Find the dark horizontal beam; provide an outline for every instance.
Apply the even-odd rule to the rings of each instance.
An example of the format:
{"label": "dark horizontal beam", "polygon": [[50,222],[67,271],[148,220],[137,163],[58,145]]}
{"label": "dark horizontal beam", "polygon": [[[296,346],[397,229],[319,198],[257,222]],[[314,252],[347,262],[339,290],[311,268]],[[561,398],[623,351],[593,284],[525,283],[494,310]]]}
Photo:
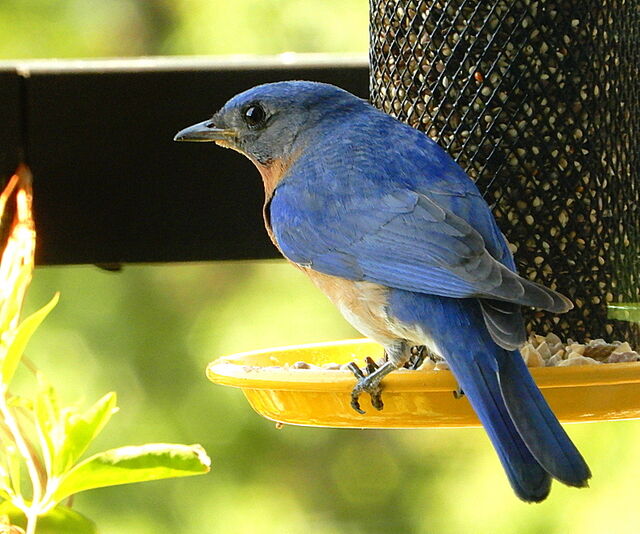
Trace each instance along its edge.
{"label": "dark horizontal beam", "polygon": [[256,84],[288,79],[308,79],[336,84],[364,98],[368,96],[368,70],[365,60],[292,60],[285,58],[263,61],[157,60],[16,63],[0,65],[1,133],[0,170],[6,177],[23,153],[34,174],[34,206],[38,236],[37,263],[42,264],[107,264],[265,258],[277,256],[262,227],[262,186],[256,169],[238,154],[208,145],[173,143],[174,132],[192,123],[206,119],[231,96]]}
{"label": "dark horizontal beam", "polygon": [[22,156],[21,151],[23,140],[21,85],[23,79],[14,71],[0,71],[0,178],[4,179],[13,173]]}

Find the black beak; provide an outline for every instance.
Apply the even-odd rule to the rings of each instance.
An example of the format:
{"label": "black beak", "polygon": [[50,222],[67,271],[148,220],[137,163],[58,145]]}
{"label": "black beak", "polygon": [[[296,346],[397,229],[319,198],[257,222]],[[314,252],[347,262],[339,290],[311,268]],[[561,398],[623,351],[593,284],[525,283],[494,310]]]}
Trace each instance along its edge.
{"label": "black beak", "polygon": [[232,129],[224,129],[215,127],[212,122],[209,120],[188,127],[178,132],[174,137],[174,141],[206,142],[225,141],[233,141],[237,135],[237,131]]}

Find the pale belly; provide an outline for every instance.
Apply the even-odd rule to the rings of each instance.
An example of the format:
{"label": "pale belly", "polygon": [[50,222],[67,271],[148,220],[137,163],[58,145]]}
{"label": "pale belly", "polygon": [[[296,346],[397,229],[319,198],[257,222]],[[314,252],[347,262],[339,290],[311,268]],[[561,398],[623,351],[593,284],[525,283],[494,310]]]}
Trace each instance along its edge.
{"label": "pale belly", "polygon": [[403,324],[388,315],[387,300],[389,289],[378,284],[364,281],[352,281],[337,277],[320,273],[309,268],[300,267],[311,279],[318,288],[325,293],[336,306],[348,322],[364,335],[379,343],[385,347],[389,347],[401,341],[407,342],[408,346],[417,345],[426,345],[434,352],[439,352],[430,339],[421,329],[415,326]]}

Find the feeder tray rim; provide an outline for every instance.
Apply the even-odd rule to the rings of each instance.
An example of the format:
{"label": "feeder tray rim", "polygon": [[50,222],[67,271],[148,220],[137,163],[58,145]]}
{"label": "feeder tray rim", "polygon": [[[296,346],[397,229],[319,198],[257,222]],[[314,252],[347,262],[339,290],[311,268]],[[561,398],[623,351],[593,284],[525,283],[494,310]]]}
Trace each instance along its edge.
{"label": "feeder tray rim", "polygon": [[[244,352],[218,358],[207,366],[207,378],[216,383],[233,387],[272,390],[329,391],[350,391],[354,383],[354,374],[347,370],[330,370],[321,368],[299,369],[283,366],[283,364],[291,365],[294,361],[286,360],[279,364],[274,359],[274,354],[287,355],[302,351],[307,353],[306,363],[314,364],[313,357],[315,351],[329,350],[351,346],[372,345],[372,352],[383,349],[371,339],[360,338],[334,341],[275,347]],[[640,383],[640,361],[594,365],[558,367],[535,367],[529,369],[539,388],[585,387]],[[456,390],[457,383],[451,371],[445,369],[415,370],[400,369],[384,378],[384,388],[386,392],[413,391],[435,392]],[[362,364],[362,358],[354,355],[334,363],[347,363],[351,361]]]}
{"label": "feeder tray rim", "polygon": [[[366,414],[355,413],[350,404],[355,378],[350,371],[318,368],[304,369],[277,367],[273,364],[290,366],[299,361],[315,364],[355,362],[362,363],[365,357],[382,353],[382,347],[366,338],[256,350],[221,358],[208,365],[207,376],[212,382],[241,389],[253,409],[267,419],[287,424],[321,427],[360,428],[397,428],[474,427],[480,424],[466,398],[456,399],[452,394],[458,387],[453,374],[447,370],[400,370],[385,377],[383,384],[384,409],[378,412],[370,404],[370,398],[364,394],[360,400]],[[640,418],[640,362],[566,367],[534,368],[532,374],[560,421],[569,423]]]}

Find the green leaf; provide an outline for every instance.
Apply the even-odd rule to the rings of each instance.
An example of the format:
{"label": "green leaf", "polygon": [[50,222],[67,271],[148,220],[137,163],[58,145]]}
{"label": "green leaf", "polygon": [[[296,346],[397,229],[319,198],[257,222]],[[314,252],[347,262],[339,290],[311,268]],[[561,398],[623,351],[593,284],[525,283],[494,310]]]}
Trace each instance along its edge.
{"label": "green leaf", "polygon": [[57,292],[48,304],[25,319],[18,327],[15,336],[7,349],[2,365],[0,378],[5,385],[8,385],[12,378],[18,365],[28,341],[41,323],[58,302],[59,296]]}
{"label": "green leaf", "polygon": [[[10,292],[2,302],[0,309],[0,332],[5,332],[10,329],[15,327],[18,323],[20,311],[23,303],[24,295],[31,279],[31,268],[22,265],[14,280]],[[4,283],[11,283],[11,276],[3,279]]]}
{"label": "green leaf", "polygon": [[[5,500],[9,500],[11,497],[11,493],[13,493],[13,489],[11,485],[11,481],[8,473],[2,465],[0,465],[0,499]],[[1,459],[4,461],[4,458]],[[0,529],[0,533],[2,532]]]}
{"label": "green leaf", "polygon": [[[7,489],[3,486],[4,487],[0,487],[0,500],[5,501],[11,500],[11,496],[8,489]],[[0,529],[0,533],[2,532]]]}
{"label": "green leaf", "polygon": [[[97,530],[96,526],[92,521],[75,511],[61,505],[56,507],[39,517],[37,525],[37,534],[97,534]],[[26,519],[23,512],[8,502],[5,502],[0,505],[0,515],[7,515],[12,524],[26,529]]]}
{"label": "green leaf", "polygon": [[95,455],[82,462],[61,478],[59,486],[52,496],[56,503],[73,494],[90,489],[115,485],[207,473],[210,468],[210,460],[203,448],[198,445],[189,446],[174,444],[148,444],[140,446],[131,446],[114,449]]}
{"label": "green leaf", "polygon": [[5,446],[4,451],[7,463],[7,470],[10,481],[10,486],[16,494],[20,495],[21,487],[21,480],[22,458],[17,448],[14,444],[10,443]]}
{"label": "green leaf", "polygon": [[83,414],[67,411],[64,415],[64,441],[55,452],[52,472],[54,476],[61,475],[68,470],[75,464],[108,422],[113,414],[117,411],[116,402],[116,394],[112,392],[104,396]]}
{"label": "green leaf", "polygon": [[60,423],[60,413],[57,396],[54,388],[50,385],[42,374],[38,373],[37,377],[38,385],[35,404],[35,414],[36,428],[42,451],[44,460],[48,475],[51,476],[53,468],[53,459],[55,456],[55,437],[60,435],[63,430]]}
{"label": "green leaf", "polygon": [[29,412],[33,410],[33,401],[30,399],[22,396],[16,395],[7,394],[7,405],[12,408]]}

